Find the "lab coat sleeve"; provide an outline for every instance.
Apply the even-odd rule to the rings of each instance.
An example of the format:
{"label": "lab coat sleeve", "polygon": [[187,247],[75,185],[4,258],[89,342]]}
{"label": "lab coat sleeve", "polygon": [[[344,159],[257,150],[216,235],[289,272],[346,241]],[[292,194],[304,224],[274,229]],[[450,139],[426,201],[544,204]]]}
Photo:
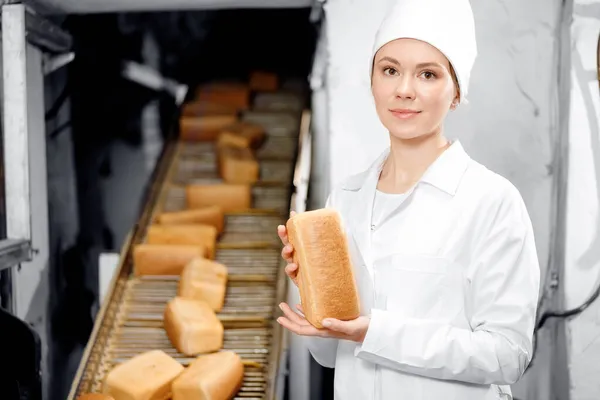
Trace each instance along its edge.
{"label": "lab coat sleeve", "polygon": [[336,355],[337,351],[338,343],[337,339],[313,337],[306,337],[306,342],[308,350],[317,363],[326,368],[335,368]]}
{"label": "lab coat sleeve", "polygon": [[465,293],[465,306],[471,329],[463,329],[444,322],[424,319],[403,318],[388,311],[372,309],[370,324],[364,342],[354,351],[357,357],[393,369],[432,378],[454,380],[478,384],[510,385],[519,380],[531,360],[532,354],[532,343],[540,281],[539,266],[531,223],[521,198],[515,188],[511,195],[501,201],[492,214],[481,220],[493,222],[476,231],[472,262],[467,273],[469,283]]}
{"label": "lab coat sleeve", "polygon": [[[314,337],[306,337],[305,342],[310,353],[317,363],[326,368],[334,368],[335,365],[338,343],[337,339]],[[326,208],[333,207],[333,195],[330,195],[327,200],[325,206]]]}

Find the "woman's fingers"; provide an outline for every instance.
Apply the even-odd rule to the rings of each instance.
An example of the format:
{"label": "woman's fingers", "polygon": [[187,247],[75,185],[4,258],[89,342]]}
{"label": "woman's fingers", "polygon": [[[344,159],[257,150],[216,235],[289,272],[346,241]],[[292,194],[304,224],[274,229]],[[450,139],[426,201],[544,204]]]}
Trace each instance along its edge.
{"label": "woman's fingers", "polygon": [[322,336],[326,335],[326,332],[320,330],[311,325],[307,320],[296,313],[291,309],[287,303],[281,303],[280,307],[285,316],[277,318],[277,322],[287,329],[299,335],[308,336]]}
{"label": "woman's fingers", "polygon": [[311,324],[307,321],[307,320],[299,315],[291,309],[287,303],[282,303],[281,302],[280,307],[286,318],[287,318],[292,322],[302,326],[306,326]]}
{"label": "woman's fingers", "polygon": [[297,276],[297,268],[298,270],[297,264],[293,263],[289,263],[285,268],[286,275],[295,281],[295,280]]}
{"label": "woman's fingers", "polygon": [[[306,320],[303,315],[300,315],[292,310],[287,303],[281,303],[280,307],[284,314],[284,316],[278,318],[277,322],[285,328],[296,334],[304,336],[314,336],[330,338],[336,338],[340,339],[346,337],[342,333],[327,329],[317,329]],[[302,312],[302,306],[299,304],[295,307]]]}
{"label": "woman's fingers", "polygon": [[277,231],[278,235],[284,246],[288,244],[289,243],[288,240],[286,227],[284,225],[280,225],[277,227]]}
{"label": "woman's fingers", "polygon": [[311,325],[300,325],[292,321],[285,317],[278,317],[277,322],[285,328],[294,333],[298,335],[305,336],[323,336],[323,333]]}
{"label": "woman's fingers", "polygon": [[309,324],[307,325],[303,325],[296,323],[292,321],[286,317],[278,317],[277,322],[285,328],[298,335],[305,336],[328,337],[337,337],[338,334],[334,332],[324,330],[320,330]]}
{"label": "woman's fingers", "polygon": [[289,263],[292,263],[293,261],[293,256],[292,258],[293,251],[293,247],[290,245],[292,244],[287,244],[282,248],[281,255],[283,259]]}

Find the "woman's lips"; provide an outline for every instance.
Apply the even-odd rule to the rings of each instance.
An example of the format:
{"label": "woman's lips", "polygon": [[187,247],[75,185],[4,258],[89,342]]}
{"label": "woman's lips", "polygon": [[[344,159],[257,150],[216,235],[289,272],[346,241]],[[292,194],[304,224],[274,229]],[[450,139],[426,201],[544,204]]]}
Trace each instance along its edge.
{"label": "woman's lips", "polygon": [[409,109],[391,109],[390,112],[396,117],[400,119],[409,119],[414,117],[420,113],[420,111],[413,110]]}

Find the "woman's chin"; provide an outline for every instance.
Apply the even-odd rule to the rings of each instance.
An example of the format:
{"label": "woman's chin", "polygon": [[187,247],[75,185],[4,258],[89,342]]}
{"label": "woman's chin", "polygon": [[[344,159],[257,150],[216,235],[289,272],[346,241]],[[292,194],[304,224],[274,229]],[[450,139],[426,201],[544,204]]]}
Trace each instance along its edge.
{"label": "woman's chin", "polygon": [[396,140],[408,142],[423,142],[436,137],[440,130],[435,128],[429,129],[425,129],[416,125],[399,127],[396,124],[395,126],[388,127],[389,134],[390,132],[391,139]]}
{"label": "woman's chin", "polygon": [[416,130],[389,130],[391,138],[395,140],[406,141],[410,141],[425,137],[427,135],[423,133]]}

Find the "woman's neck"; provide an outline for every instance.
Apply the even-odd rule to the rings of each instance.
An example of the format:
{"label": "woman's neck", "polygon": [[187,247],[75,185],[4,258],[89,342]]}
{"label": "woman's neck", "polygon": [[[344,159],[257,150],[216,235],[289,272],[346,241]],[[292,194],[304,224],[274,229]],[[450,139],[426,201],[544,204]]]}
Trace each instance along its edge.
{"label": "woman's neck", "polygon": [[441,133],[411,140],[403,140],[390,136],[390,152],[389,156],[384,164],[378,183],[378,189],[384,192],[391,193],[403,193],[410,189],[418,181],[433,162],[449,147],[450,143]]}

